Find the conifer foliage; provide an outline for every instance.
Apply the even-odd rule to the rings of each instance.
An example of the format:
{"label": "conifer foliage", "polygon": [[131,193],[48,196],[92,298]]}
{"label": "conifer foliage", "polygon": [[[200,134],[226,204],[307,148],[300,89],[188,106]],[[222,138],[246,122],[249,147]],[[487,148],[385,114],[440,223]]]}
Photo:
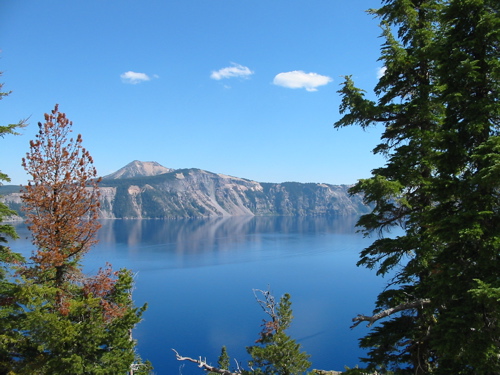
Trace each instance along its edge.
{"label": "conifer foliage", "polygon": [[345,114],[334,126],[339,127],[357,124],[363,127],[380,124],[384,127],[381,143],[373,150],[387,157],[386,165],[373,171],[371,178],[361,180],[352,188],[352,192],[363,192],[367,202],[374,205],[373,212],[362,217],[358,224],[367,234],[398,226],[404,233],[393,238],[380,238],[362,252],[359,264],[376,270],[381,276],[391,272],[394,277],[389,287],[378,296],[374,316],[357,316],[355,325],[365,321],[371,325],[384,318],[360,343],[369,350],[367,361],[371,369],[391,370],[398,374],[492,374],[500,372],[500,307],[498,300],[500,265],[500,136],[500,3],[496,0],[384,0],[382,8],[370,11],[381,19],[384,40],[381,59],[386,71],[375,88],[376,100],[369,100],[348,76],[340,91],[342,98],[341,113]]}
{"label": "conifer foliage", "polygon": [[253,293],[259,293],[263,296],[263,300],[256,296],[258,302],[270,319],[263,322],[263,328],[256,343],[259,344],[247,348],[248,353],[251,355],[252,359],[249,364],[253,369],[252,374],[256,374],[269,375],[273,374],[286,375],[293,375],[304,374],[311,364],[308,360],[310,356],[301,350],[301,345],[288,335],[285,331],[289,328],[293,318],[291,306],[291,298],[289,294],[285,294],[280,298],[279,303],[276,303],[275,298],[270,291],[257,290]]}
{"label": "conifer foliage", "polygon": [[255,345],[246,348],[252,359],[248,363],[249,369],[242,369],[237,362],[237,369],[230,370],[230,359],[225,346],[223,346],[217,367],[208,364],[206,360],[184,357],[174,350],[177,360],[193,362],[212,375],[218,374],[227,375],[304,375],[311,365],[309,361],[310,355],[303,351],[300,344],[288,335],[285,331],[289,328],[293,318],[291,306],[291,298],[289,294],[282,295],[278,303],[272,293],[268,290],[253,290],[256,300],[270,319],[263,322],[261,331]]}
{"label": "conifer foliage", "polygon": [[[11,224],[3,223],[1,222],[6,218],[14,215],[17,213],[12,210],[4,203],[0,201],[0,282],[4,282],[4,279],[8,271],[7,269],[7,265],[20,260],[21,258],[19,254],[13,253],[7,245],[9,239],[16,239],[18,237],[14,228]],[[7,135],[19,135],[17,130],[27,126],[26,120],[22,120],[17,123],[0,126],[0,138],[3,138]],[[10,182],[10,178],[0,170],[0,185],[6,182]],[[12,93],[2,91],[4,84],[0,82],[0,101]],[[2,72],[0,72],[0,77],[2,76]]]}
{"label": "conifer foliage", "polygon": [[45,116],[45,124],[39,123],[39,132],[30,145],[30,151],[22,163],[32,178],[22,194],[28,223],[36,250],[30,260],[16,265],[17,277],[10,289],[10,299],[0,306],[0,317],[5,336],[0,337],[0,373],[31,374],[147,374],[151,369],[150,363],[143,363],[135,351],[135,342],[131,336],[131,331],[140,320],[146,306],[135,307],[131,297],[133,278],[129,270],[112,271],[110,264],[100,270],[96,276],[87,276],[82,271],[81,258],[96,241],[95,235],[98,229],[98,191],[95,168],[89,153],[82,147],[82,137],[70,138],[71,123],[56,105],[53,111]]}
{"label": "conifer foliage", "polygon": [[[4,222],[5,219],[15,214],[15,212],[9,209],[5,203],[0,202],[0,373],[5,373],[9,366],[12,360],[10,348],[16,341],[16,335],[14,334],[15,322],[10,317],[17,311],[14,301],[14,296],[17,290],[17,286],[11,279],[14,266],[22,262],[23,258],[20,254],[13,252],[8,245],[9,240],[15,240],[18,236],[13,225]],[[7,135],[18,135],[18,129],[23,128],[27,123],[23,120],[17,123],[0,126],[0,138],[4,138]],[[0,171],[0,185],[4,182],[10,182],[9,177]],[[3,83],[0,83],[0,100],[8,96],[11,93],[2,91]]]}

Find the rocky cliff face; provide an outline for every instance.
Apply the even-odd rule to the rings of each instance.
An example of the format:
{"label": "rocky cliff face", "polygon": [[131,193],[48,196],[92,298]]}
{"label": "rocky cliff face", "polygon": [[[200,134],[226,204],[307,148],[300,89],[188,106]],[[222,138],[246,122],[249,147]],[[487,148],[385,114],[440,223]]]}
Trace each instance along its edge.
{"label": "rocky cliff face", "polygon": [[[307,184],[291,182],[277,184],[273,183],[261,183],[240,178],[217,174],[198,169],[171,170],[166,168],[167,172],[157,173],[153,171],[163,171],[158,166],[144,165],[139,162],[133,162],[121,170],[121,175],[116,173],[104,177],[100,185],[101,197],[101,217],[109,219],[122,218],[179,218],[229,216],[314,216],[355,215],[369,212],[370,208],[365,205],[360,195],[348,196],[348,186],[308,183]],[[0,188],[0,193],[8,205],[15,204],[19,208],[20,201],[17,193],[4,194]]]}
{"label": "rocky cliff face", "polygon": [[[22,203],[20,189],[18,186],[9,185],[11,186],[0,186],[0,201],[4,202],[9,208],[17,212],[21,212]],[[13,217],[8,217],[4,219],[8,220],[22,220],[18,215]]]}

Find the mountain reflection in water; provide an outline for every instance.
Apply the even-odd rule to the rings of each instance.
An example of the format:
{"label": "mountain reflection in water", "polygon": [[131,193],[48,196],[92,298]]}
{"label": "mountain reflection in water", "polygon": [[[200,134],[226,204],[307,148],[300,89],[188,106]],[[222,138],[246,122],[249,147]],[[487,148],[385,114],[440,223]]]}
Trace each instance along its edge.
{"label": "mountain reflection in water", "polygon": [[[147,302],[149,307],[134,334],[138,342],[141,356],[152,361],[157,374],[178,374],[183,364],[176,361],[171,348],[178,350],[180,354],[196,358],[201,355],[215,365],[222,345],[227,347],[229,355],[245,365],[248,358],[245,347],[254,344],[265,316],[254,299],[252,288],[271,289],[277,297],[290,292],[295,319],[289,333],[302,344],[304,350],[310,354],[314,368],[342,370],[344,366],[355,367],[363,353],[357,346],[357,340],[366,333],[366,328],[360,326],[353,330],[349,329],[352,317],[358,314],[371,312],[375,298],[387,281],[376,277],[373,272],[355,266],[360,251],[374,240],[355,232],[356,217],[224,217],[211,219],[169,220],[104,220],[98,235],[100,241],[87,255],[84,262],[86,272],[94,273],[108,261],[116,269],[124,267],[131,269],[136,273],[136,283],[133,295],[137,305]],[[31,247],[25,225],[17,225],[22,239],[13,243],[13,249],[28,255]],[[194,365],[184,364],[183,375],[204,373]]]}

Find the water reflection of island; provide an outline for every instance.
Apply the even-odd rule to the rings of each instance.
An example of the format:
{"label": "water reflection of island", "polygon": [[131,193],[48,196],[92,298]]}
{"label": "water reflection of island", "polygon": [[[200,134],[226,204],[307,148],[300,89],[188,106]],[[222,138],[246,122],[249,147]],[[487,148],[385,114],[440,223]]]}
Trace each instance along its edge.
{"label": "water reflection of island", "polygon": [[152,245],[157,246],[163,245],[167,246],[175,244],[175,252],[191,254],[200,252],[204,252],[208,249],[217,249],[217,251],[229,251],[235,244],[243,240],[248,241],[249,237],[253,237],[257,240],[267,235],[291,235],[348,234],[355,233],[356,216],[338,217],[268,217],[238,216],[207,219],[157,220],[103,220],[99,235],[100,242],[111,244],[125,244],[130,248]]}

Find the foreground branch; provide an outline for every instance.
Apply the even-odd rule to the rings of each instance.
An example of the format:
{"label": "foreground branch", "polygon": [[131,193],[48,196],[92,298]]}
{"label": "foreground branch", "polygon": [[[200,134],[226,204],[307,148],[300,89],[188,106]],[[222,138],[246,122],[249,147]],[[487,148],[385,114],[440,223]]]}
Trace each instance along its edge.
{"label": "foreground branch", "polygon": [[[253,292],[256,300],[261,307],[267,315],[268,314],[273,320],[273,321],[277,319],[276,306],[278,305],[275,300],[275,298],[271,292],[270,290],[266,291],[259,289],[253,289]],[[256,293],[260,293],[264,296],[265,300],[260,300]]]}
{"label": "foreground branch", "polygon": [[171,349],[175,352],[176,356],[176,359],[180,361],[187,361],[195,363],[201,368],[206,371],[208,371],[224,375],[241,375],[241,372],[238,372],[234,373],[228,370],[218,368],[207,364],[205,359],[205,361],[203,361],[200,356],[198,360],[188,357],[184,357],[180,355],[179,354],[175,349]]}
{"label": "foreground branch", "polygon": [[383,318],[391,315],[398,312],[411,309],[414,309],[430,303],[432,301],[429,299],[419,299],[414,301],[402,304],[382,311],[372,316],[359,315],[351,320],[355,323],[350,327],[353,328],[360,324],[361,322],[366,321],[370,323],[366,327],[372,326],[375,322]]}

